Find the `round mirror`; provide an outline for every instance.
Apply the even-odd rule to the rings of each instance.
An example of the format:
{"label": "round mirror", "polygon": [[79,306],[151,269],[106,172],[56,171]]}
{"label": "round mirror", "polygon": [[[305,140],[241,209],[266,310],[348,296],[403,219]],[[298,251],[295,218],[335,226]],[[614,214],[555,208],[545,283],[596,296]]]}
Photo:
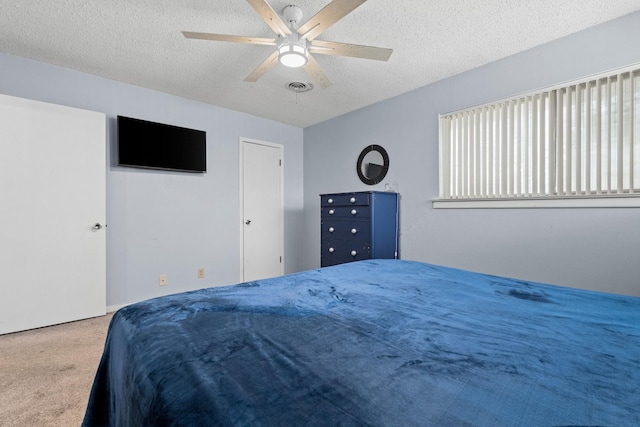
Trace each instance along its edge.
{"label": "round mirror", "polygon": [[359,177],[362,182],[368,185],[374,185],[382,181],[388,172],[389,166],[389,157],[385,149],[378,145],[370,145],[362,150],[357,161],[357,172]]}

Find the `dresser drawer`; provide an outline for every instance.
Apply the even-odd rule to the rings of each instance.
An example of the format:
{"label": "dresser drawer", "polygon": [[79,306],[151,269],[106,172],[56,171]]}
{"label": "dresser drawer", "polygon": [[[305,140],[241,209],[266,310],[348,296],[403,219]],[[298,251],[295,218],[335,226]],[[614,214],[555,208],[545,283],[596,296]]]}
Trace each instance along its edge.
{"label": "dresser drawer", "polygon": [[361,242],[350,244],[344,241],[330,241],[322,243],[321,263],[324,266],[334,265],[354,261],[369,259],[370,257],[370,247],[368,243]]}
{"label": "dresser drawer", "polygon": [[368,206],[337,206],[333,207],[321,207],[321,214],[322,220],[329,218],[350,218],[354,219],[359,218],[370,218],[370,210]]}
{"label": "dresser drawer", "polygon": [[331,219],[322,220],[321,237],[322,240],[328,240],[360,241],[369,242],[370,240],[370,232],[369,223],[366,221],[343,221]]}
{"label": "dresser drawer", "polygon": [[368,206],[370,203],[370,194],[366,193],[341,193],[335,194],[321,195],[321,206]]}

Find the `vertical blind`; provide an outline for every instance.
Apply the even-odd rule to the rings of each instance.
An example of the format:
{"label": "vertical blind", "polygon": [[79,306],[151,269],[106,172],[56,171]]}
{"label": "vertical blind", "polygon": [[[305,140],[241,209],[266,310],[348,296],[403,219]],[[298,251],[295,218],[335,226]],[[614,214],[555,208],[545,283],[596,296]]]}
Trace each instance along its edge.
{"label": "vertical blind", "polygon": [[598,196],[640,193],[640,68],[638,68],[488,105],[440,116],[440,199],[469,199],[580,196]]}

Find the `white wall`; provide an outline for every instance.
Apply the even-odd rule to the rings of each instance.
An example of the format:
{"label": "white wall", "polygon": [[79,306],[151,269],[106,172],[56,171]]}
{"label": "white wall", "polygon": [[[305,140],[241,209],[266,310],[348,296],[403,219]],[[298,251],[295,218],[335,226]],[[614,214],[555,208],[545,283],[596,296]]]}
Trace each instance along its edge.
{"label": "white wall", "polygon": [[[285,165],[285,273],[301,270],[301,235],[303,200],[302,185],[303,133],[301,129],[248,115],[50,65],[0,53],[0,93],[102,112],[107,115],[107,261],[107,306],[112,307],[160,295],[210,286],[239,282],[239,236],[240,232],[238,139],[242,136],[284,145]],[[207,131],[207,174],[196,174],[152,171],[115,166],[116,115],[128,116]],[[168,287],[159,287],[159,274],[168,274]],[[206,279],[197,279],[197,270],[205,267]]]}
{"label": "white wall", "polygon": [[[304,175],[305,227],[310,238],[305,248],[304,268],[318,267],[320,262],[319,193],[383,189],[385,183],[395,183],[401,195],[401,258],[422,261],[536,281],[640,296],[640,210],[633,208],[603,209],[477,209],[467,210],[433,209],[431,201],[438,196],[438,114],[505,98],[590,75],[640,62],[640,12],[610,22],[427,86],[380,103],[305,129]],[[354,164],[362,148],[374,143],[384,146],[390,155],[390,169],[387,177],[381,184],[370,187],[358,182]]]}

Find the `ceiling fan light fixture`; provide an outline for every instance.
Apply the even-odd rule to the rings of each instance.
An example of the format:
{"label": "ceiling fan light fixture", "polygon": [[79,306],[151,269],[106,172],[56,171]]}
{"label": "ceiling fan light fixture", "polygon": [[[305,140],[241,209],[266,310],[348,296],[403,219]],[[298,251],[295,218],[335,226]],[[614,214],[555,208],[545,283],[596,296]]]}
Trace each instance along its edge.
{"label": "ceiling fan light fixture", "polygon": [[308,52],[306,44],[306,40],[297,40],[293,41],[289,39],[285,39],[278,47],[279,56],[278,57],[280,63],[285,66],[293,68],[301,67],[307,64],[308,60]]}

